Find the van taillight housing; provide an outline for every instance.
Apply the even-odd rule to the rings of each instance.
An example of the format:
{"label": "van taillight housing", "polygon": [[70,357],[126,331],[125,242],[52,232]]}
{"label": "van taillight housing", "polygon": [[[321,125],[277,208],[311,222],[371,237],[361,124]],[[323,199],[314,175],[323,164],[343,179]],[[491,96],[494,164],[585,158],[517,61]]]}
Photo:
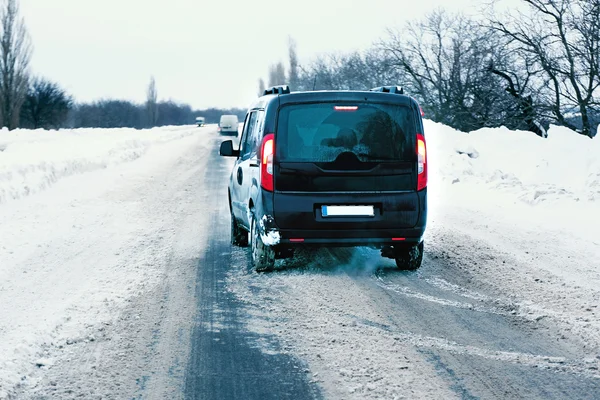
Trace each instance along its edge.
{"label": "van taillight housing", "polygon": [[417,166],[418,179],[417,180],[417,191],[421,191],[427,187],[427,164],[426,143],[425,138],[423,134],[417,134],[417,144],[416,148],[418,161]]}
{"label": "van taillight housing", "polygon": [[261,157],[260,174],[261,184],[262,188],[268,191],[274,191],[274,176],[273,178],[274,171],[274,157],[275,147],[274,134],[268,134],[264,136],[261,147]]}

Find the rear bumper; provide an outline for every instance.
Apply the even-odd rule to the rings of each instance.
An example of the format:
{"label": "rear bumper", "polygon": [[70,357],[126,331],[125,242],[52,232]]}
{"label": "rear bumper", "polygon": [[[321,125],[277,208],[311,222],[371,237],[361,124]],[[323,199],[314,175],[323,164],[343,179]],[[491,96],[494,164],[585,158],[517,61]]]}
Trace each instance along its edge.
{"label": "rear bumper", "polygon": [[279,244],[292,246],[299,245],[329,246],[334,247],[374,246],[385,246],[392,245],[397,246],[418,244],[422,239],[426,227],[408,229],[390,229],[368,230],[312,230],[308,231],[284,230],[280,230],[281,239]]}
{"label": "rear bumper", "polygon": [[[259,217],[266,216],[265,230],[279,232],[279,247],[290,248],[298,246],[347,247],[370,246],[378,247],[399,246],[412,246],[422,241],[427,225],[427,190],[414,193],[391,193],[371,194],[349,193],[345,199],[335,194],[305,194],[298,196],[289,195],[283,196],[260,190],[256,205]],[[359,217],[339,217],[323,218],[315,200],[332,204],[384,204],[377,216],[369,218]],[[411,218],[402,218],[405,211]],[[274,207],[278,212],[272,214]]]}

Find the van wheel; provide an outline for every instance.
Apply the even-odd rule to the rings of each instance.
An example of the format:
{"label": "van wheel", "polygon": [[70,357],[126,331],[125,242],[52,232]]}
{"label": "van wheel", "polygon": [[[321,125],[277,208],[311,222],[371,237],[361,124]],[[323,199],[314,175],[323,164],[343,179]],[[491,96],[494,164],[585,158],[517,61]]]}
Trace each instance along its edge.
{"label": "van wheel", "polygon": [[275,258],[275,250],[271,247],[263,244],[255,218],[253,215],[251,225],[251,241],[252,261],[255,271],[260,272],[266,272],[274,270]]}
{"label": "van wheel", "polygon": [[415,270],[419,269],[422,263],[423,257],[424,243],[422,242],[415,246],[404,248],[400,248],[396,249],[395,259],[397,267],[402,270]]}
{"label": "van wheel", "polygon": [[244,247],[248,247],[248,232],[242,229],[239,225],[232,212],[231,215],[231,244],[235,246]]}

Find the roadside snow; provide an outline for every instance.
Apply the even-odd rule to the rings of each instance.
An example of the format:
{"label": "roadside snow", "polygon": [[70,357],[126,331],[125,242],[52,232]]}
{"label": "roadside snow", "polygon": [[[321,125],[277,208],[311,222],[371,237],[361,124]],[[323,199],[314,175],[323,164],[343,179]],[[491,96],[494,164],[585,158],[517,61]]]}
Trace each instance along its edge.
{"label": "roadside snow", "polygon": [[425,125],[430,165],[428,232],[426,238],[429,249],[441,254],[455,254],[450,260],[472,275],[487,291],[492,290],[499,296],[509,296],[520,306],[518,313],[524,317],[539,320],[545,318],[564,332],[576,334],[587,348],[600,350],[600,247],[600,140],[587,138],[568,129],[552,126],[546,140],[528,132],[499,129],[484,129],[466,134],[427,120]]}
{"label": "roadside snow", "polygon": [[[543,139],[529,132],[502,129],[484,129],[467,134],[458,132],[445,126],[427,121],[426,128],[430,170],[429,175],[430,183],[428,191],[430,226],[439,217],[451,217],[455,219],[479,219],[481,226],[477,231],[481,235],[494,232],[503,236],[506,241],[525,241],[534,248],[551,248],[560,242],[573,249],[586,249],[598,255],[600,235],[600,141],[588,138],[564,128],[550,127],[549,138]],[[579,275],[561,265],[550,263],[539,267],[553,269],[553,273],[568,273],[574,280]],[[600,262],[592,262],[585,267],[586,271],[600,272]],[[443,227],[469,229],[469,226],[444,223]],[[578,281],[583,285],[589,285],[588,277],[584,272]],[[491,222],[499,223],[498,227],[490,226]]]}
{"label": "roadside snow", "polygon": [[475,196],[482,202],[498,195],[509,195],[522,202],[533,205],[563,200],[575,202],[592,202],[600,199],[600,141],[588,138],[565,128],[553,126],[549,129],[549,137],[545,139],[541,138],[530,132],[520,131],[511,131],[505,128],[483,129],[468,134],[462,133],[443,125],[429,121],[425,121],[426,140],[429,153],[430,179],[430,189],[446,190],[450,184],[458,184],[466,197]]}
{"label": "roadside snow", "polygon": [[39,130],[24,130],[4,131],[0,132],[0,204],[46,190],[58,181],[66,177],[118,165],[137,159],[146,153],[151,147],[184,137],[194,133],[189,127],[165,127],[146,130],[126,129],[82,129],[53,131]]}
{"label": "roadside snow", "polygon": [[[176,228],[182,225],[181,217],[187,215],[180,207],[191,201],[188,191],[198,173],[198,157],[207,157],[210,136],[205,128],[180,127],[138,131],[123,129],[46,132],[42,131],[1,133],[0,139],[5,149],[0,155],[0,187],[4,196],[0,206],[0,377],[0,400],[12,395],[24,388],[35,388],[43,374],[35,372],[47,370],[59,379],[58,386],[48,384],[60,398],[70,398],[78,392],[87,396],[129,394],[136,389],[136,379],[150,371],[140,371],[142,364],[131,360],[144,352],[132,353],[118,346],[128,346],[126,334],[106,339],[105,334],[121,318],[119,314],[135,299],[157,290],[166,280],[165,276],[181,270],[181,266],[168,267],[173,260],[188,260],[198,256],[181,247]],[[131,363],[116,368],[110,381],[101,381],[111,375],[101,375],[96,368],[103,358]],[[119,354],[100,356],[99,351],[108,347]],[[31,398],[45,398],[50,394],[37,391]],[[177,312],[191,321],[190,309]],[[94,348],[95,354],[74,352],[81,347],[85,351]],[[155,316],[144,315],[153,326]],[[70,365],[72,358],[84,361]],[[91,376],[88,382],[82,382],[83,376]]]}

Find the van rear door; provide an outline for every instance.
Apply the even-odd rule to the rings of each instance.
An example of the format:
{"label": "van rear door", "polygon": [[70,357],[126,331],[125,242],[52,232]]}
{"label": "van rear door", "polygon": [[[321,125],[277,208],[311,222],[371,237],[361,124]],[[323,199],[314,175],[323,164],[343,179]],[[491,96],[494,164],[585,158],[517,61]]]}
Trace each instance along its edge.
{"label": "van rear door", "polygon": [[[382,228],[406,228],[415,226],[419,215],[419,201],[417,193],[416,146],[416,136],[420,120],[418,112],[411,104],[361,103],[327,103],[284,104],[279,111],[276,138],[275,179],[275,217],[281,229],[292,228],[302,219],[305,229],[333,229],[344,228],[340,219],[327,215],[327,206],[362,205],[373,207],[375,215],[365,215],[364,222],[373,227]],[[331,208],[338,211],[345,208]]]}

